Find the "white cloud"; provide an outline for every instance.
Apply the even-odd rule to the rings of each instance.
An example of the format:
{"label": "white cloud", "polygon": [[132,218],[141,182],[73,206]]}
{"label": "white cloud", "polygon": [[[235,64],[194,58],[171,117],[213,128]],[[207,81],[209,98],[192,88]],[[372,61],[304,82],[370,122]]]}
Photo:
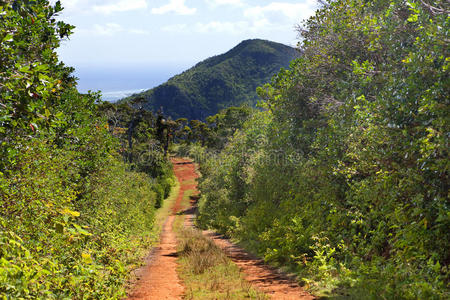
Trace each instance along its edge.
{"label": "white cloud", "polygon": [[122,26],[118,24],[114,23],[108,23],[104,25],[94,24],[94,28],[91,32],[96,35],[108,36],[112,36],[117,33],[119,32],[123,32],[124,30]]}
{"label": "white cloud", "polygon": [[146,0],[121,0],[119,1],[115,1],[114,3],[99,5],[94,5],[93,8],[94,11],[100,13],[106,14],[110,14],[116,12],[133,11],[131,10],[145,9],[147,8],[147,4]]}
{"label": "white cloud", "polygon": [[[63,10],[62,14],[65,15],[73,15],[88,10],[88,8],[92,9],[92,3],[89,3],[89,0],[61,0],[61,3],[64,9]],[[53,4],[58,0],[51,0],[50,3]]]}
{"label": "white cloud", "polygon": [[240,6],[238,7],[244,6],[244,2],[243,4],[242,0],[205,0],[207,4],[211,5],[211,6],[215,7],[223,5]]}
{"label": "white cloud", "polygon": [[[64,9],[62,14],[71,16],[79,14],[91,13],[110,14],[117,12],[121,12],[130,11],[141,9],[145,9],[148,7],[147,0],[60,0]],[[55,0],[51,0],[51,4],[57,1]]]}
{"label": "white cloud", "polygon": [[[233,22],[229,21],[213,21],[205,23],[199,22],[191,25],[183,24],[175,24],[164,27],[164,31],[183,33],[210,33],[214,32],[234,35],[251,34],[257,34],[262,32],[286,30],[286,28],[292,28],[302,20],[311,16],[317,7],[317,0],[307,0],[302,3],[274,2],[268,4],[264,6],[250,6],[246,5],[242,10],[245,19]],[[243,4],[242,0],[206,0],[208,3],[217,5],[234,4],[234,5]]]}
{"label": "white cloud", "polygon": [[141,29],[131,29],[127,31],[131,34],[142,35],[149,35],[150,33],[149,31]]}
{"label": "white cloud", "polygon": [[248,23],[246,22],[222,22],[214,21],[212,22],[206,23],[202,23],[200,22],[196,23],[194,27],[194,31],[200,33],[206,33],[213,32],[224,33],[235,34],[242,33],[248,27]]}
{"label": "white cloud", "polygon": [[99,24],[94,24],[92,29],[88,30],[89,29],[76,29],[76,32],[79,33],[86,35],[90,35],[103,36],[111,37],[119,33],[125,33],[139,35],[149,35],[150,33],[149,31],[141,29],[134,28],[130,29],[125,28],[119,24],[115,23],[108,23],[103,25]]}
{"label": "white cloud", "polygon": [[265,6],[259,6],[249,7],[244,10],[244,16],[248,18],[253,21],[256,26],[260,26],[270,24],[282,24],[291,23],[293,24],[298,23],[302,20],[307,18],[313,14],[317,7],[317,1],[313,0],[307,0],[302,3],[273,2]]}
{"label": "white cloud", "polygon": [[163,27],[162,30],[167,32],[182,33],[198,33],[202,34],[207,33],[220,33],[235,34],[239,34],[248,30],[249,23],[245,21],[237,22],[225,22],[214,21],[206,23],[198,22],[192,25],[182,24],[174,24]]}
{"label": "white cloud", "polygon": [[185,1],[186,0],[170,0],[169,3],[158,8],[153,8],[152,11],[153,14],[165,14],[173,12],[174,13],[181,15],[191,15],[196,13],[197,9],[195,8],[190,8],[186,6]]}
{"label": "white cloud", "polygon": [[177,33],[182,32],[188,32],[189,30],[189,28],[187,24],[171,24],[173,25],[168,25],[161,28],[162,31],[169,32],[173,32]]}
{"label": "white cloud", "polygon": [[272,2],[266,5],[260,6],[250,6],[246,4],[241,0],[204,0],[209,4],[213,6],[226,5],[242,5],[242,13],[245,18],[238,21],[223,21],[199,22],[192,24],[174,24],[163,27],[162,30],[166,32],[185,33],[223,33],[232,35],[253,34],[257,34],[263,32],[271,32],[280,31],[288,29],[293,29],[294,25],[299,23],[304,19],[312,15],[317,7],[317,0],[306,0],[302,3],[276,2]]}

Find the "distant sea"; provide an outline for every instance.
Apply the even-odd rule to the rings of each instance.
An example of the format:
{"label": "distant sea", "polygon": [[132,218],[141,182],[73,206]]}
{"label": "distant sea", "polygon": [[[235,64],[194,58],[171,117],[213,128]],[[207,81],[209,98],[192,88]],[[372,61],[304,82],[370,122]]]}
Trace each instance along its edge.
{"label": "distant sea", "polygon": [[83,93],[90,91],[101,91],[103,100],[113,102],[136,93],[150,89],[163,83],[173,76],[180,73],[188,67],[186,65],[180,66],[175,66],[171,65],[167,66],[96,66],[81,65],[83,66],[75,66],[75,76],[79,78],[78,83],[78,90]]}

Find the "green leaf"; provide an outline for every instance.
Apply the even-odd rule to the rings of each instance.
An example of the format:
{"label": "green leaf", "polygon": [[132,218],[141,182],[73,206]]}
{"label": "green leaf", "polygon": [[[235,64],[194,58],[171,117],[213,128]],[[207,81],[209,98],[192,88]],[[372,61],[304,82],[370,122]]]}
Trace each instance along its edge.
{"label": "green leaf", "polygon": [[19,72],[28,73],[30,73],[30,65],[24,65],[26,66],[22,66],[19,68]]}
{"label": "green leaf", "polygon": [[47,71],[49,68],[50,67],[46,64],[40,64],[34,67],[34,69],[35,71],[40,72]]}
{"label": "green leaf", "polygon": [[406,20],[409,22],[417,22],[418,20],[418,14],[413,14]]}
{"label": "green leaf", "polygon": [[76,217],[80,216],[80,213],[76,211],[73,211],[68,208],[65,208],[60,212],[65,215],[70,215]]}
{"label": "green leaf", "polygon": [[13,40],[13,36],[12,34],[8,34],[3,38],[2,42],[12,42]]}
{"label": "green leaf", "polygon": [[92,234],[87,231],[80,226],[76,224],[74,224],[72,225],[76,228],[77,232],[83,235],[87,236],[91,236]]}

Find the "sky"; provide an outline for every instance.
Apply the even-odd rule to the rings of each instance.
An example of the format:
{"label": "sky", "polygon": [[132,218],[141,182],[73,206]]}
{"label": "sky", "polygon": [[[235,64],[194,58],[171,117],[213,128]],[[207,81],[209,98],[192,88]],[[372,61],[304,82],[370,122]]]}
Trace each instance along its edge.
{"label": "sky", "polygon": [[317,0],[280,0],[276,1],[254,0],[61,0],[64,9],[59,18],[77,27],[69,40],[64,41],[58,52],[62,61],[76,69],[76,74],[80,79],[79,87],[82,91],[90,89],[95,90],[100,89],[106,92],[143,89],[150,88],[165,81],[172,76],[211,56],[226,52],[243,40],[253,38],[261,38],[295,46],[298,41],[295,26],[313,14],[317,6]]}

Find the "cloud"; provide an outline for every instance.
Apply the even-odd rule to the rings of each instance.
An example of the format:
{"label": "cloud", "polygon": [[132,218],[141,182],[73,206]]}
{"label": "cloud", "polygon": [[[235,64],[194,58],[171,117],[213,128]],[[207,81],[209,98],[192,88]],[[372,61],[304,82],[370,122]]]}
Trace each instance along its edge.
{"label": "cloud", "polygon": [[[61,0],[61,3],[64,9],[63,10],[62,14],[65,15],[73,15],[81,12],[87,10],[88,7],[92,9],[92,5],[93,4],[89,5],[89,0]],[[52,5],[56,3],[57,0],[51,0],[50,2]]]}
{"label": "cloud", "polygon": [[261,5],[251,6],[246,4],[241,0],[204,0],[209,4],[213,6],[224,5],[234,5],[238,6],[242,5],[242,13],[244,18],[239,21],[222,21],[216,20],[209,22],[199,22],[192,24],[174,24],[163,27],[162,30],[166,32],[185,33],[198,33],[202,34],[209,33],[221,33],[234,35],[251,34],[257,34],[263,32],[273,32],[285,30],[289,28],[293,29],[294,25],[314,14],[317,4],[316,0],[306,0],[301,3],[279,2],[272,2],[266,5]]}
{"label": "cloud", "polygon": [[244,5],[241,0],[206,0],[209,4],[221,5],[232,4],[234,5],[243,4],[242,12],[244,17],[242,20],[233,22],[229,21],[224,21],[198,22],[194,24],[173,24],[162,28],[162,30],[167,32],[188,33],[198,33],[202,34],[209,33],[221,33],[234,35],[251,34],[257,34],[263,32],[286,30],[286,28],[292,28],[302,20],[312,15],[317,7],[317,0],[306,0],[302,3],[276,2],[272,2],[266,5],[260,6],[254,6]]}
{"label": "cloud", "polygon": [[186,24],[170,24],[172,25],[168,25],[161,28],[162,31],[169,32],[173,32],[177,33],[182,32],[188,32],[190,31],[188,25]]}
{"label": "cloud", "polygon": [[[60,0],[64,9],[63,11],[63,15],[68,15],[73,16],[73,15],[89,13],[112,14],[112,13],[130,11],[141,9],[145,9],[148,7],[147,0]],[[54,4],[58,0],[51,0],[50,3]]]}
{"label": "cloud", "polygon": [[173,12],[179,15],[191,15],[196,13],[197,9],[195,8],[190,8],[185,5],[185,0],[170,0],[169,3],[158,8],[153,8],[152,11],[153,14],[165,14]]}
{"label": "cloud", "polygon": [[76,33],[80,33],[85,35],[89,35],[102,36],[111,37],[119,33],[125,33],[139,35],[146,35],[150,34],[150,32],[146,30],[134,28],[130,29],[125,28],[119,24],[115,23],[107,23],[102,25],[100,24],[94,24],[92,29],[76,29]]}
{"label": "cloud", "polygon": [[207,4],[208,4],[214,7],[225,5],[237,6],[240,7],[244,6],[244,3],[241,1],[243,0],[205,0]]}
{"label": "cloud", "polygon": [[260,25],[275,24],[298,23],[302,20],[307,18],[313,14],[317,7],[317,1],[313,0],[307,0],[302,3],[273,2],[265,6],[257,6],[249,7],[244,10],[244,16],[253,21],[256,26]]}
{"label": "cloud", "polygon": [[122,26],[118,24],[114,23],[108,23],[104,25],[94,24],[94,27],[92,31],[90,31],[96,35],[108,36],[112,36],[117,33],[119,32],[123,32],[124,30]]}
{"label": "cloud", "polygon": [[224,22],[214,21],[212,22],[206,23],[202,23],[200,22],[196,23],[194,27],[194,31],[200,33],[207,33],[211,32],[226,33],[233,34],[242,33],[248,27],[248,23],[246,22]]}
{"label": "cloud", "polygon": [[249,23],[244,21],[240,22],[225,22],[214,21],[206,23],[198,22],[192,25],[182,24],[174,24],[163,27],[162,30],[167,32],[182,33],[198,33],[202,34],[209,33],[217,33],[238,34],[244,32],[248,29]]}
{"label": "cloud", "polygon": [[113,2],[115,3],[100,5],[94,5],[92,9],[96,12],[106,14],[110,14],[116,12],[122,12],[136,10],[141,9],[145,9],[147,8],[147,4],[146,0],[122,0],[118,1]]}
{"label": "cloud", "polygon": [[143,35],[149,35],[150,33],[149,31],[141,29],[131,29],[126,32],[129,32],[130,34]]}

